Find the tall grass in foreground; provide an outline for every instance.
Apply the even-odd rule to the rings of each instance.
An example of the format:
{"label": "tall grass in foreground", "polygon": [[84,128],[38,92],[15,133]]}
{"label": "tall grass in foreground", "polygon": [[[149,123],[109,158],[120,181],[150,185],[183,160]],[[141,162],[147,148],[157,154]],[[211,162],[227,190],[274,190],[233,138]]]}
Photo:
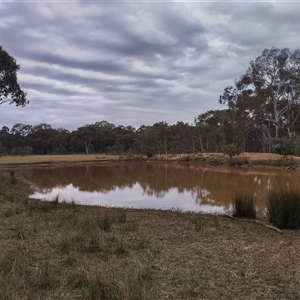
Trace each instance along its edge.
{"label": "tall grass in foreground", "polygon": [[254,197],[251,195],[241,193],[237,193],[234,197],[233,202],[233,216],[239,218],[256,218],[256,211]]}
{"label": "tall grass in foreground", "polygon": [[281,229],[296,229],[300,228],[300,191],[295,189],[282,188],[277,190],[272,190],[268,193],[267,200],[267,204],[269,217],[269,221]]}

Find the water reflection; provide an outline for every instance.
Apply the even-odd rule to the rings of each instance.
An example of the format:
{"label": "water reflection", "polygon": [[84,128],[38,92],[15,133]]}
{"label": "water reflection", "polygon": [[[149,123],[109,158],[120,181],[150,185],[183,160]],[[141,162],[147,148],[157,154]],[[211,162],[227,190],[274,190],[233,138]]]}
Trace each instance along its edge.
{"label": "water reflection", "polygon": [[294,173],[279,171],[258,171],[254,170],[220,167],[201,167],[197,166],[143,163],[122,163],[107,165],[95,165],[63,167],[33,168],[22,170],[22,174],[26,179],[35,183],[39,186],[40,190],[31,197],[37,198],[52,199],[58,195],[67,201],[85,204],[131,207],[166,208],[179,208],[185,210],[222,212],[230,209],[233,195],[239,191],[250,192],[255,196],[258,210],[263,210],[265,206],[266,191],[271,188],[283,185],[296,187],[300,177]]}

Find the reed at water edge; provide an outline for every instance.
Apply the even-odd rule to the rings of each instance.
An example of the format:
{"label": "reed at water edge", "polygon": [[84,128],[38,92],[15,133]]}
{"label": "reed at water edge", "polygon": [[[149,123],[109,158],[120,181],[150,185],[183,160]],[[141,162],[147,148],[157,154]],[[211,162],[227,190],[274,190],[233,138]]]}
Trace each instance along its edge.
{"label": "reed at water edge", "polygon": [[255,201],[253,195],[248,194],[244,193],[236,193],[233,199],[233,216],[239,218],[252,218],[252,219],[256,218],[256,214]]}
{"label": "reed at water edge", "polygon": [[269,221],[275,225],[280,229],[296,229],[300,228],[300,191],[297,189],[282,188],[278,189],[274,189],[269,192],[267,196],[267,205]]}

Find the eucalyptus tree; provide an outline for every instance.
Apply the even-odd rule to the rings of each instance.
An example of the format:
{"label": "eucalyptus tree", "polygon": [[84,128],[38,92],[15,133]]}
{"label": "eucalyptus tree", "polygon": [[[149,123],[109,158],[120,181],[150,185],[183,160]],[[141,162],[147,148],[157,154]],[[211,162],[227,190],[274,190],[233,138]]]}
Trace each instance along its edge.
{"label": "eucalyptus tree", "polygon": [[173,153],[177,153],[181,154],[186,153],[192,153],[195,147],[194,146],[194,142],[192,132],[190,129],[191,127],[192,126],[187,123],[185,123],[181,121],[177,121],[174,125],[170,126],[170,130],[172,135],[172,138],[171,149]]}
{"label": "eucalyptus tree", "polygon": [[47,154],[54,153],[56,148],[55,143],[55,137],[57,136],[58,132],[56,129],[52,128],[52,126],[48,124],[44,123],[43,123],[36,125],[31,127],[31,128],[30,132],[26,135],[26,145],[32,147],[34,155],[35,154]]}
{"label": "eucalyptus tree", "polygon": [[155,140],[154,131],[153,131],[151,126],[147,125],[143,125],[139,127],[135,133],[135,137],[133,145],[137,152],[147,156],[147,157],[151,157],[158,153],[156,151]]}
{"label": "eucalyptus tree", "polygon": [[237,142],[236,138],[239,136],[233,132],[233,127],[236,126],[235,121],[228,110],[209,110],[195,118],[194,122],[196,129],[197,135],[199,142],[201,151],[214,152],[220,152],[223,145],[232,143]]}
{"label": "eucalyptus tree", "polygon": [[154,141],[154,145],[156,149],[156,153],[160,155],[163,153],[167,155],[168,153],[169,144],[170,140],[170,128],[168,123],[166,122],[159,122],[154,124],[151,128],[151,133],[153,137]]}
{"label": "eucalyptus tree", "polygon": [[300,49],[296,50],[292,53],[286,48],[282,49],[274,48],[269,49],[265,49],[260,56],[255,59],[255,61],[251,61],[248,70],[236,81],[234,87],[230,86],[225,88],[223,95],[220,96],[219,101],[222,104],[227,104],[230,109],[247,122],[247,119],[253,119],[256,124],[264,123],[263,131],[268,130],[268,135],[274,137],[278,137],[286,134],[290,139],[294,137],[294,126],[299,116],[300,104]]}
{"label": "eucalyptus tree", "polygon": [[89,154],[91,150],[95,147],[91,147],[91,143],[94,138],[95,138],[97,129],[95,125],[92,125],[88,124],[86,125],[78,128],[76,132],[76,134],[79,140],[80,141],[84,144],[85,148],[85,151],[87,155]]}
{"label": "eucalyptus tree", "polygon": [[4,50],[2,46],[0,46],[0,105],[8,101],[10,105],[14,103],[17,106],[24,106],[29,103],[26,98],[26,94],[20,87],[18,83],[17,74],[20,68],[16,61],[8,52]]}
{"label": "eucalyptus tree", "polygon": [[[134,142],[135,136],[135,130],[136,129],[131,126],[126,127],[122,125],[118,125],[120,126],[116,126],[109,131],[109,142],[106,147],[106,151],[109,152],[123,154],[128,152],[129,150],[131,153],[135,151],[132,148]],[[111,141],[113,141],[113,145],[112,146]]]}
{"label": "eucalyptus tree", "polygon": [[100,121],[102,122],[97,122],[93,125],[89,125],[94,129],[94,135],[93,140],[92,142],[94,147],[94,151],[99,152],[107,152],[107,150],[112,148],[115,144],[116,140],[115,134],[115,130],[116,126],[113,124],[106,121]]}
{"label": "eucalyptus tree", "polygon": [[16,124],[11,128],[10,133],[14,135],[26,136],[31,132],[33,127],[30,125],[19,123]]}

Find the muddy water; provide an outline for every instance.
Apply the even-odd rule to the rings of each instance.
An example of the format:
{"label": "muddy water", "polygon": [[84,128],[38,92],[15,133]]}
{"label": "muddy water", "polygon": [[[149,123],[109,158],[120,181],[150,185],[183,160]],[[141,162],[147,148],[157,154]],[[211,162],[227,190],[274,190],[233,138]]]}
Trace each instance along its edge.
{"label": "muddy water", "polygon": [[60,200],[71,201],[82,204],[145,208],[172,209],[181,209],[186,211],[223,212],[231,209],[232,198],[236,192],[249,192],[255,196],[257,209],[261,211],[265,209],[266,192],[272,188],[283,186],[297,186],[300,181],[300,174],[290,172],[267,170],[262,171],[246,169],[222,167],[205,167],[171,164],[137,163],[123,163],[119,164],[74,166],[62,167],[30,168],[20,171],[26,179],[36,184],[40,188],[30,197],[49,200],[58,196]]}

